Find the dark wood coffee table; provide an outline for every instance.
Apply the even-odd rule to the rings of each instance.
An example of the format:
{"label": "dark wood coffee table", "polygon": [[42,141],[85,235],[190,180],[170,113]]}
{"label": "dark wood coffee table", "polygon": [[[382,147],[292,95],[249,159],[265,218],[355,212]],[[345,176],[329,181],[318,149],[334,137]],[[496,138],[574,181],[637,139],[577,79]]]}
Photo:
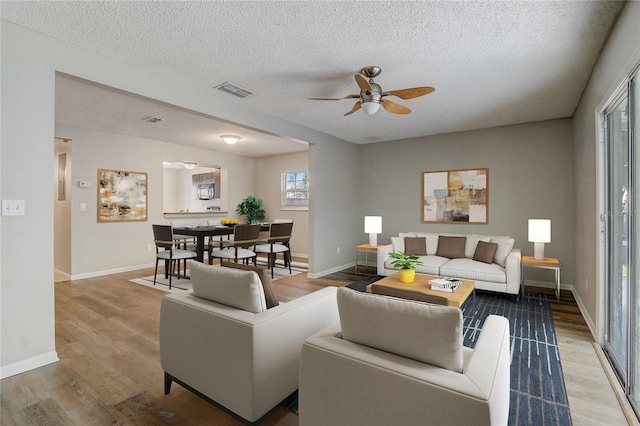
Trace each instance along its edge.
{"label": "dark wood coffee table", "polygon": [[460,307],[475,290],[475,282],[468,280],[462,280],[462,284],[453,292],[447,292],[432,290],[428,281],[439,277],[420,274],[416,274],[415,279],[413,283],[404,283],[399,280],[399,273],[397,272],[371,284],[366,287],[366,292],[371,292],[371,285],[376,284],[401,289],[417,291],[427,294],[443,297],[449,301],[449,305],[453,306]]}

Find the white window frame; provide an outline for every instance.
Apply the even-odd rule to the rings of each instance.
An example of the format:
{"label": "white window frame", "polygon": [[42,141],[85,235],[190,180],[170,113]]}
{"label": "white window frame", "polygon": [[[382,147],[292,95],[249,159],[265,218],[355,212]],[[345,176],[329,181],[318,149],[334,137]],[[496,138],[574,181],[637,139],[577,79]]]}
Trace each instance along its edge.
{"label": "white window frame", "polygon": [[[285,171],[281,171],[281,186],[280,190],[281,196],[281,211],[290,210],[303,210],[308,211],[309,207],[309,199],[310,195],[309,186],[309,179],[310,175],[308,170],[289,170]],[[286,180],[288,175],[303,173],[306,175],[307,189],[293,188],[293,190],[286,188]],[[306,192],[306,197],[302,203],[287,203],[287,192]]]}

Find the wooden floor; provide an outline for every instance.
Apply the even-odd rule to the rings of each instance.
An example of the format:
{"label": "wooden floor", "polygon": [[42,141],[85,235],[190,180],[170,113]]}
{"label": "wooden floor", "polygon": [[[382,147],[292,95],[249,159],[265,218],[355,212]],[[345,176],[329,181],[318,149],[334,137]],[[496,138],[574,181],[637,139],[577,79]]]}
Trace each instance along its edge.
{"label": "wooden floor", "polygon": [[[0,381],[0,421],[2,426],[17,425],[205,425],[237,425],[241,422],[174,383],[170,395],[163,395],[163,373],[160,366],[158,344],[158,324],[160,301],[166,292],[130,283],[129,279],[153,274],[153,270],[148,269],[83,280],[57,282],[55,286],[56,346],[59,362],[8,378]],[[563,291],[561,304],[551,303],[560,347],[561,357],[574,425],[627,425],[626,421],[592,346],[592,338],[571,293]],[[274,286],[279,299],[283,301],[291,300],[326,286],[345,286],[358,279],[351,269],[317,279],[310,279],[303,274],[275,281]],[[284,408],[279,408],[267,417],[263,425],[298,425],[298,417]]]}

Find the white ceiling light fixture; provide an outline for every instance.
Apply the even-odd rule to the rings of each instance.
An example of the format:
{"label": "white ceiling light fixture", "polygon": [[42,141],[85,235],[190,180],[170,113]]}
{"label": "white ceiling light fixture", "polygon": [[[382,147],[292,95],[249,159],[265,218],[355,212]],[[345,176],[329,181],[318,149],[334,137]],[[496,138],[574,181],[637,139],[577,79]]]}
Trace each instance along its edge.
{"label": "white ceiling light fixture", "polygon": [[185,161],[184,163],[184,167],[187,169],[192,170],[196,167],[197,163],[195,162]]}
{"label": "white ceiling light fixture", "polygon": [[362,102],[362,108],[366,114],[370,116],[375,114],[378,110],[380,106],[380,102],[370,101],[365,101],[367,102]]}
{"label": "white ceiling light fixture", "polygon": [[222,138],[224,142],[231,145],[237,143],[241,138],[240,136],[232,135],[221,135],[220,137]]}

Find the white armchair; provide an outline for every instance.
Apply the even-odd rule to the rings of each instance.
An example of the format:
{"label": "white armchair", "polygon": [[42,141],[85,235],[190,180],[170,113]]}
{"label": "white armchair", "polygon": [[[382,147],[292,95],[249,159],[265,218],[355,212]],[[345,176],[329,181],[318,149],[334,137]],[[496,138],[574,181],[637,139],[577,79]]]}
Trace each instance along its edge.
{"label": "white armchair", "polygon": [[[265,295],[255,272],[209,266],[194,262],[191,272],[195,294],[169,294],[162,301],[160,319],[160,348],[162,368],[165,372],[165,393],[169,393],[172,381],[176,382],[218,404],[249,422],[255,422],[298,389],[300,353],[304,340],[338,319],[335,291],[334,287],[325,288],[289,302],[266,309]],[[268,279],[267,273],[260,274]]]}
{"label": "white armchair", "polygon": [[[299,396],[300,426],[321,425],[457,425],[507,425],[509,412],[510,374],[509,321],[504,317],[488,316],[474,350],[462,346],[462,314],[456,319],[455,307],[438,306],[363,293],[347,294],[341,287],[338,291],[338,301],[342,325],[337,323],[309,338],[303,345],[301,364]],[[362,322],[357,318],[365,312],[369,312]]]}

